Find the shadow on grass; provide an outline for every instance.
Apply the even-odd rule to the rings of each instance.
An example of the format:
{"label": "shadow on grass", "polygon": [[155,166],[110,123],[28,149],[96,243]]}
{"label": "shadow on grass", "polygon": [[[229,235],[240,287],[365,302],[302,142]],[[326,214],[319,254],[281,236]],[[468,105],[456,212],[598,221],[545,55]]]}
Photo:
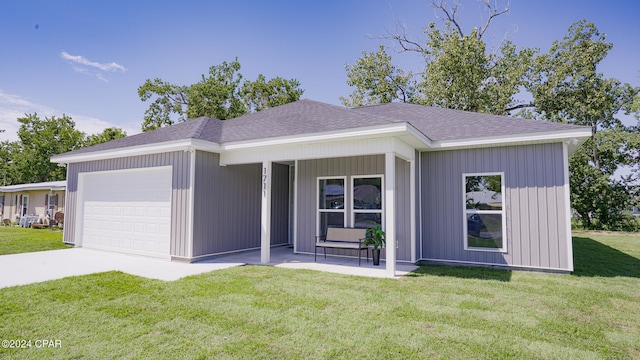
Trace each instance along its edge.
{"label": "shadow on grass", "polygon": [[494,269],[481,267],[465,266],[433,265],[423,265],[413,272],[412,272],[404,276],[409,277],[431,276],[454,277],[468,279],[490,280],[507,282],[511,280],[512,271],[508,270]]}
{"label": "shadow on grass", "polygon": [[[587,237],[573,237],[574,271],[571,276],[588,277],[629,277],[640,278],[640,259]],[[513,273],[509,270],[494,269],[481,267],[437,265],[422,265],[415,271],[406,275],[408,277],[432,276],[453,277],[469,279],[491,280],[509,282]]]}
{"label": "shadow on grass", "polygon": [[592,239],[584,237],[573,237],[574,265],[573,276],[595,277],[593,276],[610,277],[615,277],[619,276],[640,278],[640,259],[629,255]]}

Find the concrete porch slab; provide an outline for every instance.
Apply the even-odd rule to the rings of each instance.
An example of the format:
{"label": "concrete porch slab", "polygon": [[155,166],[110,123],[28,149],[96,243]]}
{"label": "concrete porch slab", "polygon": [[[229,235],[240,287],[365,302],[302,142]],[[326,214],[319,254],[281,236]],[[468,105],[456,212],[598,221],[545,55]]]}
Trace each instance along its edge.
{"label": "concrete porch slab", "polygon": [[[260,265],[260,249],[220,256],[213,259],[192,263],[171,262],[166,260],[81,248],[56,250],[0,256],[0,288],[22,285],[70,277],[110,271],[121,271],[128,274],[166,281],[174,281],[184,277],[248,264]],[[368,264],[364,259],[359,267],[356,258],[349,258],[328,256],[325,260],[322,255],[318,255],[318,261],[314,262],[313,254],[294,254],[293,249],[286,247],[273,247],[271,251],[271,262],[267,265],[292,269],[304,269],[349,275],[383,278],[387,277],[384,260],[380,266],[373,266],[371,260]],[[396,279],[415,270],[419,267],[411,264],[397,263]]]}
{"label": "concrete porch slab", "polygon": [[[296,269],[306,269],[340,274],[360,276],[380,278],[387,278],[385,262],[381,260],[380,266],[373,266],[371,258],[368,263],[363,257],[361,265],[359,267],[357,258],[353,258],[329,256],[325,259],[322,254],[318,254],[317,262],[314,261],[314,255],[310,254],[298,254],[294,253],[292,248],[284,247],[273,247],[271,250],[270,262],[268,265],[285,268]],[[234,263],[241,262],[254,265],[261,265],[260,258],[260,249],[250,251],[226,255],[218,257],[209,261],[228,262]],[[401,277],[419,268],[418,266],[406,263],[396,263],[396,278]]]}

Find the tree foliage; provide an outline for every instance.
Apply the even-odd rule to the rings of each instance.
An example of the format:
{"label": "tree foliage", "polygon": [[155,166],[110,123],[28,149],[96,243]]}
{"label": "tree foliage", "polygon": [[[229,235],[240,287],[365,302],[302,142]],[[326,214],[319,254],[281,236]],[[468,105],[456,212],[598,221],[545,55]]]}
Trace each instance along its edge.
{"label": "tree foliage", "polygon": [[255,81],[246,80],[242,88],[242,97],[249,112],[256,112],[268,108],[282,105],[299,100],[303,92],[300,88],[300,82],[294,79],[287,80],[280,77],[273,78],[267,81],[264,75],[259,74]]}
{"label": "tree foliage", "polygon": [[[460,19],[461,2],[457,0],[450,4],[445,0],[433,0],[432,4],[443,21],[442,26],[431,23],[424,29],[425,41],[415,41],[409,37],[404,27],[383,37],[391,42],[399,53],[415,53],[424,60],[424,70],[414,75],[394,66],[382,47],[378,53],[365,54],[352,66],[347,66],[347,84],[356,87],[347,102],[342,98],[344,105],[357,106],[394,101],[405,101],[432,106],[502,115],[517,114],[524,117],[588,126],[592,129],[593,138],[581,147],[570,161],[572,204],[586,228],[623,228],[628,223],[622,215],[637,195],[638,172],[624,178],[617,175],[622,167],[640,170],[640,134],[638,127],[625,125],[620,119],[621,114],[632,114],[640,119],[640,88],[606,76],[598,71],[599,65],[613,47],[591,22],[581,20],[572,24],[563,38],[554,42],[547,53],[540,53],[539,49],[519,48],[510,41],[504,40],[494,49],[490,49],[484,39],[487,29],[495,18],[509,11],[508,5],[498,8],[498,2],[483,0],[485,22],[465,34]],[[410,74],[404,83],[409,85],[410,98],[402,99],[393,92],[395,78],[389,74]]]}
{"label": "tree foliage", "polygon": [[110,127],[104,129],[101,133],[89,135],[86,138],[83,145],[87,147],[107,142],[121,138],[127,137],[127,133],[120,128],[114,127]]}
{"label": "tree foliage", "polygon": [[19,143],[19,152],[13,154],[11,165],[14,169],[12,183],[26,183],[50,181],[65,179],[66,175],[66,169],[50,162],[50,158],[54,155],[74,150],[83,146],[84,133],[75,129],[75,124],[70,117],[64,115],[60,117],[53,116],[42,119],[35,113],[17,119],[21,124],[18,131]]}
{"label": "tree foliage", "polygon": [[303,92],[298,81],[294,79],[287,80],[279,77],[268,80],[261,73],[255,81],[245,80],[240,72],[241,66],[236,57],[234,62],[211,66],[207,75],[202,74],[200,82],[186,86],[181,86],[169,83],[157,78],[153,80],[147,80],[138,90],[139,97],[143,102],[153,99],[145,113],[142,130],[147,131],[170,125],[176,121],[185,121],[191,118],[206,116],[222,120],[233,118],[249,113],[299,100]]}
{"label": "tree foliage", "polygon": [[[583,227],[587,229],[599,229],[633,231],[638,231],[638,222],[626,211],[636,204],[637,185],[630,175],[619,178],[611,177],[607,171],[601,171],[593,166],[588,151],[590,147],[588,143],[576,151],[569,159],[570,171],[571,204],[574,211],[579,215],[579,219]],[[613,137],[617,135],[612,131],[599,132],[595,138],[588,141],[591,142],[597,139],[601,141],[609,137]]]}
{"label": "tree foliage", "polygon": [[[517,100],[516,96],[525,84],[536,50],[532,49],[518,49],[511,41],[503,41],[495,52],[488,51],[483,35],[494,18],[508,11],[508,9],[495,10],[487,1],[487,20],[481,27],[472,29],[468,34],[464,33],[458,19],[460,5],[457,1],[450,9],[443,0],[432,4],[445,15],[445,23],[442,29],[432,22],[424,30],[426,37],[424,44],[411,40],[405,32],[397,32],[384,38],[392,40],[399,48],[399,52],[414,52],[424,59],[425,66],[423,71],[414,75],[394,66],[382,48],[376,55],[366,53],[352,66],[347,65],[347,84],[356,88],[349,96],[352,101],[347,103],[342,97],[344,105],[357,106],[384,102],[391,97],[380,97],[381,89],[397,89],[400,81],[404,93],[412,95],[402,98],[396,95],[391,101],[398,99],[402,101],[454,109],[496,114],[504,114],[522,106],[522,101]],[[386,90],[383,94],[394,94]]]}
{"label": "tree foliage", "polygon": [[581,20],[571,25],[562,40],[554,42],[547,54],[543,54],[536,58],[528,88],[533,96],[534,116],[547,120],[590,126],[593,137],[573,155],[570,162],[572,206],[579,216],[583,226],[587,228],[630,229],[630,225],[637,223],[626,218],[624,214],[631,207],[638,179],[630,176],[620,178],[614,175],[623,167],[637,169],[640,162],[638,155],[640,136],[636,127],[626,126],[620,119],[620,114],[633,112],[633,103],[637,100],[640,89],[612,78],[605,78],[597,67],[614,45],[606,41],[605,35],[600,33],[594,24]]}
{"label": "tree foliage", "polygon": [[46,117],[43,119],[35,113],[16,119],[20,124],[17,141],[6,141],[0,142],[0,172],[3,176],[2,183],[7,185],[62,180],[66,179],[66,168],[50,161],[52,156],[84,147],[98,144],[126,136],[125,132],[118,128],[108,128],[99,134],[90,135],[86,138],[84,133],[75,128],[75,123],[68,115]]}
{"label": "tree foliage", "polygon": [[347,85],[357,87],[348,97],[340,97],[341,102],[346,106],[351,107],[384,103],[388,103],[393,101],[412,102],[415,85],[410,72],[405,75],[404,71],[391,64],[391,57],[386,52],[382,44],[378,51],[369,53],[363,52],[361,58],[352,66],[348,65],[344,66],[347,72]]}
{"label": "tree foliage", "polygon": [[449,23],[442,32],[432,22],[429,26],[427,46],[423,52],[426,63],[425,71],[421,74],[422,78],[418,85],[421,96],[417,97],[417,102],[421,104],[468,111],[497,114],[505,114],[519,104],[515,97],[524,84],[535,50],[527,49],[517,50],[516,46],[508,41],[504,42],[496,53],[488,52],[486,45],[475,29],[467,36],[453,30]]}

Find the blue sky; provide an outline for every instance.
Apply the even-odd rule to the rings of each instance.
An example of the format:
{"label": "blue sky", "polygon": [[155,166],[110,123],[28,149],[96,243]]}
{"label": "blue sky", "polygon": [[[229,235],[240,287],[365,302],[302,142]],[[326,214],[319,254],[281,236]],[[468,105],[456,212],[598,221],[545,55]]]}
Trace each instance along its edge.
{"label": "blue sky", "polygon": [[[277,76],[299,79],[305,92],[302,97],[339,105],[339,97],[351,92],[346,84],[345,63],[354,63],[363,51],[375,51],[380,43],[391,44],[375,38],[400,22],[405,24],[415,40],[423,40],[421,29],[431,21],[437,21],[428,0],[256,1],[38,1],[0,1],[0,129],[7,129],[0,136],[0,140],[16,140],[17,118],[32,111],[44,116],[68,114],[76,121],[77,128],[88,133],[96,133],[109,126],[120,126],[130,134],[138,132],[147,104],[139,100],[136,89],[147,79],[157,77],[176,84],[187,85],[197,82],[210,66],[233,60],[237,56],[242,66],[241,73],[250,80],[262,73],[268,78]],[[571,23],[584,18],[593,22],[614,46],[600,70],[608,77],[615,77],[636,86],[640,85],[640,20],[640,1],[548,0],[512,0],[510,13],[496,19],[486,40],[497,44],[505,34],[518,45],[547,50],[553,40],[562,38]],[[479,2],[463,0],[462,19],[467,31],[480,21]],[[416,54],[393,54],[394,62],[407,69],[419,71],[422,66],[421,60]]]}

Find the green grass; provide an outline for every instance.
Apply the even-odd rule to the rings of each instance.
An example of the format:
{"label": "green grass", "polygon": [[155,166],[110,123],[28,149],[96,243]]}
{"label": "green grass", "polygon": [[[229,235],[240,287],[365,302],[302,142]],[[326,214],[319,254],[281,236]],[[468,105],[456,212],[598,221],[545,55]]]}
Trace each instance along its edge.
{"label": "green grass", "polygon": [[282,358],[306,359],[311,358],[381,359],[406,358],[485,359],[489,358],[582,359],[640,359],[640,236],[579,234],[575,239],[575,275],[561,275],[462,267],[426,266],[400,280],[362,278],[310,271],[258,266],[238,267],[190,277],[174,282],[164,282],[113,272],[71,278],[0,290],[0,339],[56,339],[62,341],[62,349],[0,349],[0,357],[92,359],[101,358],[185,358],[189,359]]}
{"label": "green grass", "polygon": [[0,255],[50,250],[69,248],[63,243],[62,238],[63,233],[62,230],[52,230],[47,228],[43,229],[36,229],[16,227],[6,227],[2,226],[0,229]]}

